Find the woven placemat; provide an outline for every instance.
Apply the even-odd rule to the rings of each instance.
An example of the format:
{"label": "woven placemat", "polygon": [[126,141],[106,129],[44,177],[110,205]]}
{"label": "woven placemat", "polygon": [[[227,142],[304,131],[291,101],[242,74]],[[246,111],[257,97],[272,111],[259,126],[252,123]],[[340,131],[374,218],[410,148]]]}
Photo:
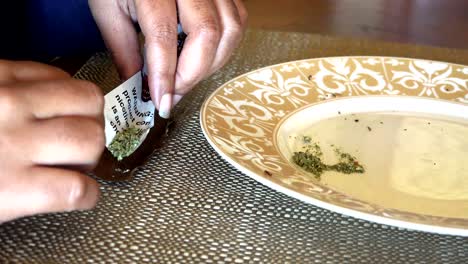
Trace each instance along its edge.
{"label": "woven placemat", "polygon": [[[257,263],[465,263],[468,256],[468,238],[431,234],[390,227],[348,217],[304,203],[261,185],[238,171],[221,158],[210,146],[203,136],[199,123],[199,108],[205,97],[223,83],[238,75],[262,66],[303,58],[342,55],[380,55],[412,57],[468,64],[468,51],[452,50],[359,40],[337,38],[306,34],[249,30],[242,45],[227,66],[209,79],[201,83],[180,102],[175,111],[176,125],[165,140],[164,145],[136,175],[130,183],[101,183],[102,197],[97,207],[91,211],[43,215],[21,219],[0,225],[0,263],[7,263]],[[107,91],[119,83],[108,54],[96,54],[75,77],[94,81]]]}

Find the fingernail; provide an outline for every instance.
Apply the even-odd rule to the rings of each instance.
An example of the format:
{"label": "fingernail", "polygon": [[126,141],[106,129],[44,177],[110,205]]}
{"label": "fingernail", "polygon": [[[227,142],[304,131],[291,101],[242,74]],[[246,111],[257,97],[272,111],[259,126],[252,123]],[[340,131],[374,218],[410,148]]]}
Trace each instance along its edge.
{"label": "fingernail", "polygon": [[170,117],[170,113],[172,106],[172,94],[169,94],[167,93],[162,96],[159,107],[159,116],[163,118],[167,119]]}

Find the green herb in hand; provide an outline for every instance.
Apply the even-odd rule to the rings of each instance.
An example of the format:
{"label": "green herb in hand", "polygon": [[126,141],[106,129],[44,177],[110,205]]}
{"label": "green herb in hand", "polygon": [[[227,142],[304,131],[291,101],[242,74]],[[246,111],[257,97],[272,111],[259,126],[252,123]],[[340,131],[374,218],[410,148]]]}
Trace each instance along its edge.
{"label": "green herb in hand", "polygon": [[128,156],[132,154],[136,149],[138,147],[141,134],[141,130],[134,127],[130,127],[120,132],[118,132],[111,143],[108,148],[109,150],[119,161]]}

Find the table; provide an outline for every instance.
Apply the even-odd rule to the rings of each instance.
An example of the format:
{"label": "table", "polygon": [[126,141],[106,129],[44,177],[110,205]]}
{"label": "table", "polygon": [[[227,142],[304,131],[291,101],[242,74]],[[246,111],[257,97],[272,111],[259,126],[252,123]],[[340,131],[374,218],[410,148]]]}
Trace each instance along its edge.
{"label": "table", "polygon": [[[468,31],[463,29],[468,28],[468,18],[465,14],[468,9],[468,1],[462,0],[450,0],[446,1],[434,0],[297,0],[275,0],[275,4],[271,4],[271,0],[243,0],[249,13],[248,27],[259,29],[292,32],[300,32],[336,36],[342,36],[366,38],[404,43],[464,49],[468,49]],[[59,58],[50,64],[60,67],[71,74],[75,73],[90,57],[81,55]]]}
{"label": "table", "polygon": [[455,48],[468,49],[468,18],[466,14],[468,7],[468,1],[462,0],[348,0],[275,0],[274,5],[268,0],[245,0],[245,5],[249,12],[249,25],[254,28],[284,31],[314,33],[339,36],[345,36],[371,38],[381,40]]}
{"label": "table", "polygon": [[[84,212],[74,212],[30,217],[0,225],[0,262],[29,263],[286,263],[463,263],[468,255],[468,238],[431,234],[385,226],[337,214],[299,201],[261,185],[238,171],[221,158],[210,146],[203,136],[199,123],[199,108],[205,97],[223,83],[240,74],[259,67],[296,59],[324,56],[351,55],[379,55],[413,57],[468,64],[468,50],[443,49],[375,41],[321,36],[313,34],[249,30],[244,41],[227,66],[197,86],[175,109],[175,126],[164,141],[163,146],[129,183],[101,183],[102,198],[95,210]],[[76,77],[94,81],[105,89],[110,89],[119,82],[108,54],[95,54],[78,73]]]}

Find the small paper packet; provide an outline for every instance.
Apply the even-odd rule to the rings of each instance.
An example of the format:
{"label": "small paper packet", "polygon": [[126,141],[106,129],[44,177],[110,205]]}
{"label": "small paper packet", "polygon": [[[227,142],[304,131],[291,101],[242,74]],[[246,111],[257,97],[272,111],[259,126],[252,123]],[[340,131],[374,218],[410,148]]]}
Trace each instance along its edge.
{"label": "small paper packet", "polygon": [[[106,148],[95,171],[95,175],[104,180],[117,181],[124,181],[130,179],[134,170],[143,164],[156,148],[161,138],[166,130],[167,120],[161,118],[157,115],[155,107],[151,99],[147,81],[146,69],[144,68],[129,79],[107,94],[105,96],[105,104],[104,108],[105,126]],[[132,152],[127,156],[118,157],[110,151],[110,146],[118,134],[129,129],[135,129],[139,132],[136,139],[137,143]]]}
{"label": "small paper packet", "polygon": [[[147,72],[146,56],[143,56],[144,62],[143,69],[126,81],[104,96],[105,104],[104,108],[105,126],[106,148],[95,171],[96,176],[105,180],[120,181],[130,179],[134,170],[138,167],[144,164],[145,161],[160,144],[160,139],[165,133],[168,120],[160,118],[151,99],[148,83]],[[123,156],[117,155],[113,143],[114,139],[122,135],[122,133],[130,129],[139,133],[132,133],[132,151]],[[180,54],[186,36],[183,32],[180,26],[178,28],[179,33],[177,47],[178,54]]]}
{"label": "small paper packet", "polygon": [[146,71],[144,70],[137,73],[112,91],[105,95],[105,105],[104,109],[106,146],[108,149],[117,134],[118,133],[130,128],[134,128],[140,131],[137,149],[145,139],[149,131],[154,125],[155,106],[151,100],[147,83]]}
{"label": "small paper packet", "polygon": [[[106,146],[108,149],[116,134],[130,128],[135,128],[140,131],[138,147],[145,139],[149,130],[154,124],[155,107],[151,99],[147,77],[147,72],[146,53],[144,49],[143,54],[144,65],[143,69],[113,90],[105,95],[105,106],[104,110],[105,116],[105,126]],[[178,28],[178,33],[177,54],[180,54],[185,38],[186,37],[179,23]]]}

